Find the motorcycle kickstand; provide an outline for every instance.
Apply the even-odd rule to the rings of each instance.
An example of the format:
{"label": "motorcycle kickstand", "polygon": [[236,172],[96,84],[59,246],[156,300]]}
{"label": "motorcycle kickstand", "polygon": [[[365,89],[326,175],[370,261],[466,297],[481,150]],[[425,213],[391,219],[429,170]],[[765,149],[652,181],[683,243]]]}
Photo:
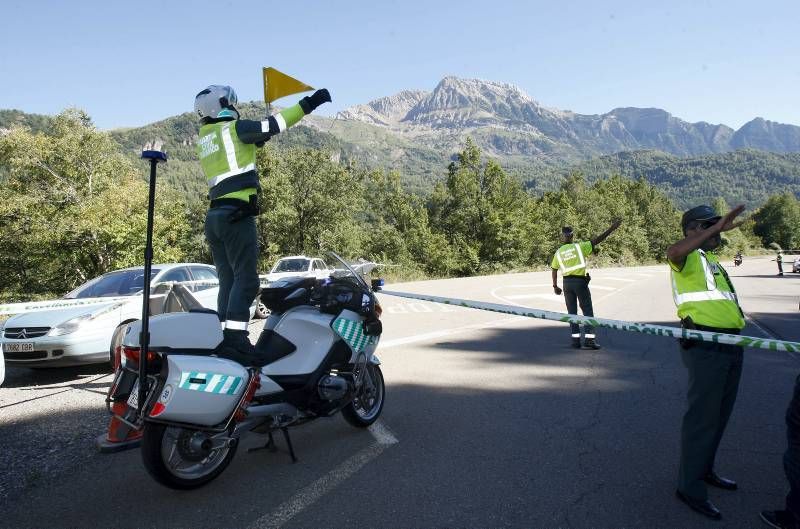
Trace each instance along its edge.
{"label": "motorcycle kickstand", "polygon": [[248,453],[265,449],[272,453],[277,452],[277,447],[275,442],[271,430],[268,434],[268,441],[264,446],[252,448],[248,449]]}
{"label": "motorcycle kickstand", "polygon": [[289,452],[293,463],[296,463],[298,460],[295,454],[291,440],[289,434],[287,427],[282,427],[281,429],[288,446]]}

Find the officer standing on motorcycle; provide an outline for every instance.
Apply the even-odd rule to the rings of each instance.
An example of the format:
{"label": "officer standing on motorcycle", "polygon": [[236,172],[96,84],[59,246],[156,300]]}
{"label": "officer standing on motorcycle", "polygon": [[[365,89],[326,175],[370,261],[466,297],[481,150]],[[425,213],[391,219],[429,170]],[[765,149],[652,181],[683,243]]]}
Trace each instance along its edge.
{"label": "officer standing on motorcycle", "polygon": [[219,277],[218,314],[224,329],[222,346],[244,354],[254,354],[254,349],[248,338],[249,309],[259,289],[259,280],[257,271],[258,247],[255,218],[258,214],[257,197],[260,188],[256,167],[256,147],[260,147],[273,136],[292,126],[323,103],[332,101],[328,89],[322,89],[302,99],[299,103],[261,121],[241,119],[234,105],[238,102],[236,94],[230,86],[212,85],[197,94],[193,108],[202,122],[196,149],[209,187],[210,207],[205,220],[205,233]]}

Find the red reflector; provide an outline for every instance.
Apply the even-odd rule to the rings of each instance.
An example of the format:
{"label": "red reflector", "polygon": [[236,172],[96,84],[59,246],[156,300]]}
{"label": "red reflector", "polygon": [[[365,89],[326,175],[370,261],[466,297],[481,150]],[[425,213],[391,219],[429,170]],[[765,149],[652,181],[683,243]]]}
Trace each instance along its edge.
{"label": "red reflector", "polygon": [[165,405],[160,402],[156,402],[151,411],[149,415],[152,417],[155,417],[159,415],[165,411]]}
{"label": "red reflector", "polygon": [[[138,347],[131,347],[121,346],[121,353],[125,360],[128,360],[134,363],[138,363],[140,350]],[[158,353],[153,351],[148,351],[147,356],[148,362],[152,362],[158,357]]]}
{"label": "red reflector", "polygon": [[125,361],[129,360],[132,362],[138,362],[139,354],[139,348],[129,347],[125,346],[121,346],[121,353]]}

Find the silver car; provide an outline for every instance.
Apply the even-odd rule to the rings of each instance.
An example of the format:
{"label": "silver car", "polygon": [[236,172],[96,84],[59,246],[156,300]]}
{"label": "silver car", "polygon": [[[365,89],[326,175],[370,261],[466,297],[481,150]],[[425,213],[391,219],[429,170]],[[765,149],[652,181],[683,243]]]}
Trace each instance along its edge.
{"label": "silver car", "polygon": [[[18,314],[3,322],[0,343],[6,361],[9,365],[31,367],[55,367],[94,363],[113,362],[113,354],[110,349],[114,332],[123,324],[140,318],[142,309],[142,292],[144,281],[144,267],[135,267],[105,274],[86,283],[66,295],[61,301],[78,300],[91,298],[92,304],[87,306],[75,306]],[[153,265],[151,271],[151,283],[179,282],[185,284],[204,307],[216,310],[218,287],[217,273],[214,267],[206,264],[180,263]],[[110,302],[104,303],[101,299],[108,297]]]}

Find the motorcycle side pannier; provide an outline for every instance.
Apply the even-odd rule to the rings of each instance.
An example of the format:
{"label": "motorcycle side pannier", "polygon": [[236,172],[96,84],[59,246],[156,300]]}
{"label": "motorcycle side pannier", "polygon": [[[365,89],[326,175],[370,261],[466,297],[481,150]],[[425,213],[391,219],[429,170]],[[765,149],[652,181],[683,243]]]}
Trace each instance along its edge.
{"label": "motorcycle side pannier", "polygon": [[218,425],[229,417],[238,403],[249,381],[249,373],[243,366],[230,360],[214,357],[182,355],[168,355],[167,359],[168,363],[168,376],[154,411],[163,405],[163,410],[156,414],[151,414],[155,419],[208,426]]}

